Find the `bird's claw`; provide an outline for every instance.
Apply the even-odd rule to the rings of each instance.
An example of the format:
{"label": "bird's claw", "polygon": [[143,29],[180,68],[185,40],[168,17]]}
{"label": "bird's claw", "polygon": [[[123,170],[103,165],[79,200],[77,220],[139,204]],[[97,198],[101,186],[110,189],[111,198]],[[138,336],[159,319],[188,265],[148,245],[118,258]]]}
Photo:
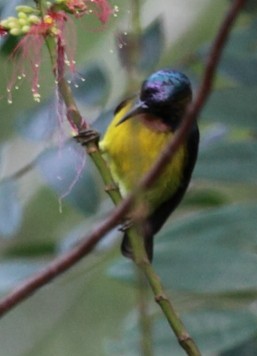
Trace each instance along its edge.
{"label": "bird's claw", "polygon": [[92,142],[98,145],[98,144],[100,137],[99,133],[96,131],[92,129],[85,129],[87,130],[80,131],[78,135],[74,136],[74,139],[83,146],[85,146],[90,143]]}
{"label": "bird's claw", "polygon": [[131,219],[127,218],[123,223],[121,227],[120,226],[119,231],[123,232],[124,233],[128,230],[133,226],[133,223]]}

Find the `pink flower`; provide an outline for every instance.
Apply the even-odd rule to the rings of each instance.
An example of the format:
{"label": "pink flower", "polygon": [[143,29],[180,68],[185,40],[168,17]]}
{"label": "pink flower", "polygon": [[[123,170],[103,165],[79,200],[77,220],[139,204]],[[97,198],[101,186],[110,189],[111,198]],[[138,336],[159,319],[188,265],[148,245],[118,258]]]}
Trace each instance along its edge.
{"label": "pink flower", "polygon": [[[56,63],[53,69],[55,74],[57,83],[65,72],[65,65],[68,66],[68,70],[74,75],[76,71],[74,58],[76,39],[73,29],[72,22],[68,13],[80,17],[84,15],[91,14],[95,15],[102,23],[106,23],[113,12],[107,0],[66,0],[61,3],[58,8],[55,4],[49,8],[48,12],[42,19],[39,17],[37,22],[30,25],[30,27],[18,44],[11,55],[12,58],[17,58],[16,65],[12,77],[7,86],[8,103],[12,103],[12,94],[13,88],[18,89],[21,81],[25,78],[32,83],[31,90],[35,101],[40,102],[40,95],[39,91],[40,85],[39,81],[40,69],[42,58],[42,48],[45,43],[45,39],[49,36],[56,44]],[[8,30],[0,25],[0,35],[6,34]],[[65,25],[69,20],[69,26]]]}
{"label": "pink flower", "polygon": [[89,0],[91,3],[95,5],[95,13],[96,15],[102,23],[106,23],[109,19],[109,17],[112,13],[113,12],[107,0]]}
{"label": "pink flower", "polygon": [[76,17],[80,17],[86,14],[90,14],[91,13],[96,15],[102,23],[106,23],[108,21],[109,17],[112,13],[112,10],[107,0],[67,0],[65,3],[66,8],[67,6],[68,11],[75,15]]}
{"label": "pink flower", "polygon": [[0,25],[0,37],[5,36],[8,32],[4,27]]}
{"label": "pink flower", "polygon": [[8,102],[12,104],[12,91],[14,87],[18,90],[19,84],[25,77],[32,83],[31,90],[35,101],[40,102],[40,97],[39,90],[40,86],[39,81],[40,67],[42,59],[42,48],[45,42],[45,37],[49,35],[57,36],[62,34],[65,22],[67,18],[64,12],[60,12],[56,13],[50,12],[38,23],[33,25],[20,41],[14,50],[11,55],[11,59],[18,58],[13,72],[12,77],[7,86]]}

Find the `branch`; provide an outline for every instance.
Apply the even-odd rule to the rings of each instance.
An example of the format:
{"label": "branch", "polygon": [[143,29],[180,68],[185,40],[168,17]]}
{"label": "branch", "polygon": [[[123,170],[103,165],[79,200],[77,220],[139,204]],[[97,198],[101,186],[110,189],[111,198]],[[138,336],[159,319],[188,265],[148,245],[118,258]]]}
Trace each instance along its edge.
{"label": "branch", "polygon": [[88,235],[84,237],[83,242],[78,246],[74,248],[70,251],[55,259],[41,271],[28,279],[0,301],[0,317],[5,314],[40,288],[44,286],[56,277],[72,267],[93,250],[95,246],[102,238],[106,233],[116,226],[120,216],[119,210],[114,211],[111,218],[107,219]]}
{"label": "branch", "polygon": [[[222,51],[234,22],[240,11],[245,3],[245,0],[235,0],[232,4],[222,24],[211,49],[206,66],[202,81],[194,101],[189,107],[186,113],[182,124],[176,133],[175,137],[167,146],[151,170],[141,181],[138,188],[115,209],[110,217],[102,223],[90,234],[86,236],[81,244],[49,264],[44,270],[27,280],[0,301],[0,316],[5,314],[22,301],[27,298],[38,289],[48,283],[56,277],[70,268],[76,263],[90,252],[105,234],[118,224],[121,219],[128,211],[138,189],[146,189],[152,185],[167,163],[169,161],[185,138],[190,127],[193,122],[197,118],[205,103],[211,91],[215,73]],[[155,299],[160,305],[173,329],[176,328],[175,332],[181,344],[189,355],[201,355],[188,335],[177,328],[177,317],[165,295],[158,279],[152,270],[150,263],[144,263],[141,267],[146,275],[155,295]]]}

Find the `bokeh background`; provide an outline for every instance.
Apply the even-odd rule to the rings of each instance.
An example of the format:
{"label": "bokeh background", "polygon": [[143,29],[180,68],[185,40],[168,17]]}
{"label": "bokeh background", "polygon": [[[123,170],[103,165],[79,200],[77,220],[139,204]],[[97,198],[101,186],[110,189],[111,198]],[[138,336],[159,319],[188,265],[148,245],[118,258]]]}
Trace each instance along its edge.
{"label": "bokeh background", "polygon": [[[249,0],[230,36],[219,66],[214,90],[200,117],[201,141],[199,158],[189,190],[183,202],[156,238],[155,258],[154,264],[188,329],[198,343],[204,355],[234,356],[257,355],[257,228],[257,168],[257,6],[255,0]],[[25,80],[13,96],[13,104],[7,104],[6,87],[16,65],[9,60],[15,44],[15,38],[1,38],[0,69],[0,256],[0,292],[3,297],[19,283],[38,271],[50,261],[73,246],[112,210],[112,205],[104,193],[101,181],[93,166],[80,148],[69,140],[70,129],[63,118],[57,115],[57,100],[47,52],[43,50],[42,54],[40,82],[41,102],[35,103],[31,95],[30,82]],[[140,328],[138,324],[140,308],[146,308],[151,329],[154,355],[185,355],[177,345],[164,318],[148,292],[143,292],[132,264],[119,255],[120,233],[115,230],[108,234],[91,255],[55,281],[43,288],[9,313],[0,322],[0,356],[88,355],[93,356],[120,355],[140,355]],[[74,24],[77,35],[75,56],[79,75],[71,78],[71,84],[81,112],[94,127],[103,133],[111,118],[113,110],[120,100],[137,88],[142,79],[155,69],[169,67],[180,69],[189,76],[195,90],[201,78],[208,49],[230,2],[226,0],[151,0],[139,1],[139,9],[132,8],[136,1],[115,0],[110,2],[119,9],[104,27],[88,15]],[[131,48],[129,39],[136,27],[135,14],[137,14],[142,32],[140,49],[132,75],[128,61]],[[15,6],[30,2],[0,0],[0,18],[13,15]]]}

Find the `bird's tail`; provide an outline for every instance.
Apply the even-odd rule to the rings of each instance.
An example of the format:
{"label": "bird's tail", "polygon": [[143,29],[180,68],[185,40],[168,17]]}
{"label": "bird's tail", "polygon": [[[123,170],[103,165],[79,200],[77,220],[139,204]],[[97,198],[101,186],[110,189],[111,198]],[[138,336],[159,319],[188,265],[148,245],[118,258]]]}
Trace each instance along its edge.
{"label": "bird's tail", "polygon": [[[121,246],[121,251],[124,256],[129,258],[132,259],[133,259],[133,257],[131,245],[127,233],[124,233],[124,234]],[[145,234],[144,238],[144,242],[145,248],[149,261],[152,262],[153,258],[153,234]]]}

